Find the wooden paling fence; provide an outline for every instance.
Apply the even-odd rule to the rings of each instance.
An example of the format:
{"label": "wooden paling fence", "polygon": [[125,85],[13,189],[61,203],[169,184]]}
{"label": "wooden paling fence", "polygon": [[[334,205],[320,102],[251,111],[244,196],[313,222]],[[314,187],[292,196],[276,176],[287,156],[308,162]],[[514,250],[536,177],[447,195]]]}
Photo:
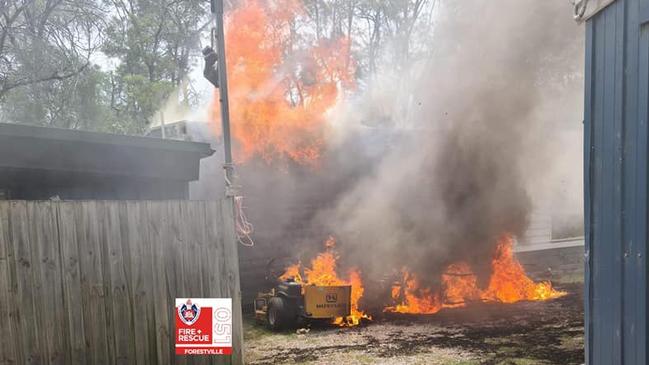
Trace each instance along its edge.
{"label": "wooden paling fence", "polygon": [[[225,200],[220,202],[188,201],[94,201],[72,202],[42,201],[0,201],[0,364],[100,364],[243,363],[238,261],[231,202]],[[233,354],[229,356],[176,356],[174,348],[175,313],[173,300],[178,297],[233,298]]]}

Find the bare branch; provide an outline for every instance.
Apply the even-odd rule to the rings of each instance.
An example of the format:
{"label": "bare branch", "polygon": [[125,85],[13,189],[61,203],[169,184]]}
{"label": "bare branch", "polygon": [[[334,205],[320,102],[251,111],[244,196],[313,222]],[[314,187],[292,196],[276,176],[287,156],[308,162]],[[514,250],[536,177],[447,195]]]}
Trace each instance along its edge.
{"label": "bare branch", "polygon": [[91,64],[87,62],[80,67],[74,70],[67,73],[62,73],[57,71],[50,75],[44,77],[33,79],[26,78],[15,81],[11,83],[5,83],[4,80],[0,80],[3,84],[0,90],[0,99],[2,99],[9,91],[18,87],[36,84],[51,81],[62,81],[78,75],[84,71]]}

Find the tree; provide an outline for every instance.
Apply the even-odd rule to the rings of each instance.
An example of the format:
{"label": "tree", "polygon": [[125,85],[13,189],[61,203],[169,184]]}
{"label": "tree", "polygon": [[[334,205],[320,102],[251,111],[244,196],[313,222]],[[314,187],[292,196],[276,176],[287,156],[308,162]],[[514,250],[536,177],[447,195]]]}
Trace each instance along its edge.
{"label": "tree", "polygon": [[[414,55],[424,47],[424,55],[430,45],[429,38],[432,27],[432,13],[436,4],[436,0],[305,0],[304,4],[310,25],[315,29],[315,35],[317,39],[328,38],[334,39],[344,35],[351,40],[350,45],[353,49],[353,55],[360,67],[360,75],[370,75],[378,72],[377,67],[379,63],[387,64],[387,67],[407,68]],[[423,35],[427,39],[417,39],[418,34]]]}
{"label": "tree", "polygon": [[44,125],[62,128],[106,130],[110,123],[110,111],[106,106],[105,97],[102,92],[105,75],[97,66],[92,65],[83,70],[80,74],[61,80],[37,83],[14,89],[5,96],[2,108],[4,116],[4,120],[8,121]]}
{"label": "tree", "polygon": [[[0,0],[0,118],[5,121],[29,123],[62,127],[107,130],[122,133],[141,133],[154,113],[174,90],[178,90],[178,100],[189,105],[197,98],[186,80],[199,55],[199,35],[207,26],[207,1],[200,0]],[[116,68],[107,67],[109,63],[117,64]]]}
{"label": "tree", "polygon": [[103,53],[119,61],[119,66],[110,76],[110,107],[123,122],[127,121],[133,125],[125,129],[131,131],[142,131],[156,111],[174,90],[179,90],[178,100],[182,103],[190,104],[192,97],[189,87],[184,83],[193,65],[192,54],[198,55],[200,34],[206,28],[207,8],[209,4],[204,0],[112,0],[114,14],[107,29],[107,40],[103,47]]}
{"label": "tree", "polygon": [[[399,69],[408,69],[416,50],[423,48],[422,56],[426,55],[431,46],[430,38],[432,31],[432,14],[435,8],[436,0],[360,0],[357,8],[359,21],[359,39],[363,43],[362,47],[365,53],[363,57],[369,72],[373,73],[377,72],[377,66],[380,57],[384,57],[382,62]],[[423,39],[418,39],[417,35],[423,36]]]}
{"label": "tree", "polygon": [[[121,133],[141,133],[167,100],[187,109],[199,100],[189,80],[190,71],[200,63],[200,37],[205,35],[210,24],[207,0],[0,0],[0,120],[73,128],[105,130]],[[426,59],[431,49],[432,15],[436,0],[295,0],[295,5],[303,9],[302,15],[291,21],[286,51],[299,56],[305,45],[316,44],[324,45],[346,38],[346,70],[356,70],[356,78],[361,81],[388,70],[397,70],[396,74],[407,75],[414,61]],[[300,79],[309,80],[309,70],[297,67],[301,70],[293,81],[297,86]],[[226,9],[236,9],[242,0],[225,1]],[[296,86],[296,92],[288,95],[296,103],[300,102],[300,88]],[[270,0],[269,6],[280,4]]]}
{"label": "tree", "polygon": [[92,0],[0,0],[0,99],[6,96],[11,90],[24,86],[53,81],[61,81],[80,75],[90,64],[90,59],[99,44],[98,39],[101,33],[104,10]]}

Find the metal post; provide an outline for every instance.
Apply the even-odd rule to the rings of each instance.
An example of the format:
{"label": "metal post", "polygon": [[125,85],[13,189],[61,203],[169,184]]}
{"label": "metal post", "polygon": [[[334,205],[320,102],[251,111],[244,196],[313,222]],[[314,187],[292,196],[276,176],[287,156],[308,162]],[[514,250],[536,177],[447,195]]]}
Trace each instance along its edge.
{"label": "metal post", "polygon": [[216,22],[216,36],[218,60],[219,84],[219,94],[221,109],[222,132],[224,149],[224,165],[226,181],[226,195],[231,196],[235,195],[232,189],[234,182],[234,173],[231,148],[231,137],[229,115],[228,86],[224,38],[224,31],[223,0],[211,0],[212,7],[212,11],[215,16]]}

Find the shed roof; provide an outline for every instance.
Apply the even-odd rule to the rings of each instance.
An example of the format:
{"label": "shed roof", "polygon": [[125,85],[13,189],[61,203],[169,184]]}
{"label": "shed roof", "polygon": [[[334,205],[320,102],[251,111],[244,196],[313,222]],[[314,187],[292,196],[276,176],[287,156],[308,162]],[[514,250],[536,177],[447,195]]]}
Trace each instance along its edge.
{"label": "shed roof", "polygon": [[188,181],[197,180],[200,159],[212,155],[214,151],[209,144],[183,141],[168,140],[146,137],[118,135],[85,131],[0,123],[0,169],[15,169],[56,171],[86,174]]}

